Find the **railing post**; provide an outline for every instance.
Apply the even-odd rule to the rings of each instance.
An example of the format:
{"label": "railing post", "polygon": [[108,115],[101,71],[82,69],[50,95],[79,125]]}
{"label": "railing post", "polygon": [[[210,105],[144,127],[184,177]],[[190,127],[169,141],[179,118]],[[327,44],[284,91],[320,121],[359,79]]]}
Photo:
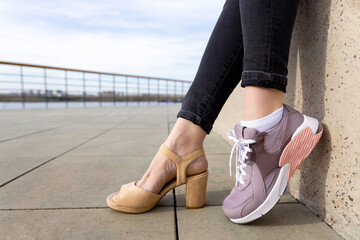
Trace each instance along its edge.
{"label": "railing post", "polygon": [[168,96],[168,82],[170,81],[166,80],[166,103],[168,104],[169,101]]}
{"label": "railing post", "polygon": [[177,88],[176,87],[177,83],[178,82],[174,81],[174,105],[177,101],[176,92]]}
{"label": "railing post", "polygon": [[181,87],[181,102],[183,102],[184,96],[184,82],[182,82]]}
{"label": "railing post", "polygon": [[22,102],[22,106],[24,110],[25,107],[25,96],[24,85],[23,70],[23,66],[20,66],[20,72],[21,86],[21,90]]}
{"label": "railing post", "polygon": [[150,105],[150,78],[148,78],[148,92],[147,97],[148,101],[148,105]]}
{"label": "railing post", "polygon": [[126,93],[125,98],[126,102],[126,106],[128,106],[128,76],[126,76],[125,79],[125,84],[126,92],[125,95]]}
{"label": "railing post", "polygon": [[160,100],[160,81],[161,80],[157,79],[157,101],[159,105],[161,103],[159,102]]}
{"label": "railing post", "polygon": [[85,80],[86,82],[85,76],[85,72],[83,72],[83,105],[85,109],[86,107],[86,84]]}
{"label": "railing post", "polygon": [[113,75],[113,106],[116,106],[116,94],[115,79],[115,75]]}
{"label": "railing post", "polygon": [[44,98],[45,96],[45,103],[47,109],[48,107],[48,103],[47,90],[48,92],[47,85],[47,77],[46,68],[44,68],[44,85],[45,93]]}
{"label": "railing post", "polygon": [[68,108],[69,97],[68,90],[68,83],[67,70],[65,70],[65,90],[66,104],[66,108]]}
{"label": "railing post", "polygon": [[99,106],[102,107],[102,95],[101,90],[102,92],[101,87],[101,74],[99,74]]}
{"label": "railing post", "polygon": [[139,77],[137,77],[137,92],[138,102],[137,102],[139,106],[140,102],[140,85],[139,87],[140,83]]}

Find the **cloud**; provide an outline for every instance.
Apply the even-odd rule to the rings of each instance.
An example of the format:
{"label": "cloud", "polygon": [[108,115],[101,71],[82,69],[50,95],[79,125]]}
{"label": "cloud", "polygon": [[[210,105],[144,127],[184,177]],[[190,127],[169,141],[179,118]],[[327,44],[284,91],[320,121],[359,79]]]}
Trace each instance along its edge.
{"label": "cloud", "polygon": [[195,74],[203,52],[214,25],[222,9],[223,1],[208,0],[160,1],[162,0],[102,1],[33,1],[15,0],[0,3],[0,36],[1,40],[0,51],[1,60],[31,63],[112,72],[192,80]]}

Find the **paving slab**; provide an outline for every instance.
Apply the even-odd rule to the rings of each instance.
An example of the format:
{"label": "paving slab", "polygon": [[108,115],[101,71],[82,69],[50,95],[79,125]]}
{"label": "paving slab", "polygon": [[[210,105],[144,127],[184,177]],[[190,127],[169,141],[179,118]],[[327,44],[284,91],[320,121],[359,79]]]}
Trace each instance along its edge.
{"label": "paving slab", "polygon": [[0,120],[0,142],[6,141],[10,139],[18,138],[19,137],[37,133],[57,128],[63,125],[64,123],[52,121],[42,122],[42,124],[37,121],[31,121],[33,120],[28,118],[22,119],[13,119],[3,118],[3,116],[0,117],[4,119]]}
{"label": "paving slab", "polygon": [[173,110],[171,106],[169,106],[168,109],[167,113],[167,117],[169,121],[174,122],[177,120],[177,115],[181,107],[179,106],[180,107],[173,106],[174,109]]}
{"label": "paving slab", "polygon": [[[146,170],[152,158],[149,156],[104,156],[74,157],[64,156],[48,163],[37,169],[6,185],[0,189],[0,209],[29,209],[52,208],[74,208],[97,207],[107,207],[106,198],[110,193],[118,191],[123,184],[140,179],[142,175]],[[172,190],[159,202],[158,206],[173,206],[174,202]]]}
{"label": "paving slab", "polygon": [[339,235],[301,204],[278,204],[270,212],[254,222],[244,225],[235,224],[225,217],[220,206],[211,206],[200,209],[188,209],[181,207],[177,208],[179,238],[182,239],[244,239],[261,240],[265,239],[270,240],[286,239],[291,240],[307,239],[312,240],[333,240],[342,239]]}
{"label": "paving slab", "polygon": [[117,126],[117,128],[167,128],[168,127],[166,115],[163,113],[151,113],[151,110],[146,110],[148,111],[144,111],[144,113],[138,114],[128,119]]}
{"label": "paving slab", "polygon": [[160,146],[165,140],[168,134],[168,130],[166,128],[158,129],[140,129],[130,128],[132,129],[125,128],[123,129],[119,128],[115,128],[110,130],[104,134],[89,142],[70,152],[69,155],[74,156],[92,156],[99,155],[103,156],[116,155],[118,156],[123,155],[155,155],[158,150]]}
{"label": "paving slab", "polygon": [[134,215],[122,213],[107,208],[106,195],[119,190],[121,184],[139,179],[146,170],[159,147],[176,121],[176,116],[182,104],[169,104],[157,106],[128,106],[80,109],[53,109],[5,111],[0,113],[0,136],[22,136],[10,141],[0,142],[0,184],[56,156],[62,155],[0,188],[0,225],[1,239],[146,239],[169,239],[176,238],[175,223],[178,219],[179,239],[341,239],[334,231],[288,194],[285,194],[272,211],[260,219],[243,227],[232,223],[222,214],[221,203],[233,188],[234,178],[229,176],[228,164],[231,145],[220,136],[213,133],[207,136],[204,146],[209,162],[209,177],[206,208],[194,210],[185,210],[185,185],[176,189],[177,220],[174,215],[174,196],[172,191],[165,196],[154,210],[144,214]]}
{"label": "paving slab", "polygon": [[204,144],[205,153],[208,154],[227,154],[229,159],[230,154],[232,146],[222,138],[219,136],[211,132],[205,139]]}
{"label": "paving slab", "polygon": [[37,134],[42,132],[51,130],[58,127],[59,126],[56,126],[45,128],[42,126],[22,127],[24,126],[7,126],[6,129],[1,129],[0,132],[0,143],[3,142],[26,136]]}
{"label": "paving slab", "polygon": [[0,225],[1,239],[11,240],[16,239],[79,239],[132,239],[136,240],[143,239],[165,239],[167,240],[176,238],[175,232],[174,209],[167,207],[161,207],[144,214],[127,214],[114,211],[110,209],[70,209],[48,210],[39,210],[35,211],[31,210],[0,211],[1,224]]}
{"label": "paving slab", "polygon": [[101,129],[112,126],[121,121],[129,118],[129,116],[136,115],[137,111],[136,110],[123,112],[121,116],[113,116],[115,112],[100,110],[98,113],[90,110],[85,112],[81,109],[77,111],[66,109],[62,111],[58,109],[47,109],[49,110],[36,111],[32,112],[24,110],[0,112],[0,142],[33,134],[41,133],[41,132],[57,128],[80,128],[89,127],[90,129],[99,128]]}
{"label": "paving slab", "polygon": [[77,129],[54,129],[56,130],[49,131],[26,137],[10,141],[0,143],[0,167],[1,171],[0,178],[0,184],[5,182],[51,159],[60,155],[99,134],[103,132],[103,129],[88,129],[84,131]]}

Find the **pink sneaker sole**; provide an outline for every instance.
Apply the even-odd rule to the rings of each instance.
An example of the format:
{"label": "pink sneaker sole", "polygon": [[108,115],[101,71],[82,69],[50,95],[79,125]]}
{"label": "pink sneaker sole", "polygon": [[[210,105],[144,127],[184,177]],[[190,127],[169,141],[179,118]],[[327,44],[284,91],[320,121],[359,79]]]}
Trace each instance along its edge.
{"label": "pink sneaker sole", "polygon": [[290,177],[294,174],[295,170],[303,163],[306,158],[311,152],[318,142],[322,135],[323,131],[323,126],[319,133],[315,134],[312,132],[310,127],[307,127],[294,137],[286,147],[283,152],[280,158],[279,165],[281,167],[288,163],[290,164],[290,169],[289,169],[287,181],[289,181]]}

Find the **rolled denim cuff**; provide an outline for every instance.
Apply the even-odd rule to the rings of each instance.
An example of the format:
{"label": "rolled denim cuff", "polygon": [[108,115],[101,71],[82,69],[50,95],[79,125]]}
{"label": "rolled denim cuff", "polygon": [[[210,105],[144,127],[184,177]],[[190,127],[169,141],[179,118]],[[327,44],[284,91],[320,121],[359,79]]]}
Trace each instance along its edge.
{"label": "rolled denim cuff", "polygon": [[287,78],[286,76],[274,73],[270,73],[261,71],[243,71],[241,79],[241,87],[250,86],[256,86],[268,88],[274,88],[283,91],[285,94],[286,90],[287,82]]}
{"label": "rolled denim cuff", "polygon": [[202,118],[196,114],[192,112],[184,110],[180,110],[177,115],[177,118],[180,117],[184,118],[194,123],[195,124],[199,125],[207,134],[209,134],[213,126],[213,125],[206,121]]}

